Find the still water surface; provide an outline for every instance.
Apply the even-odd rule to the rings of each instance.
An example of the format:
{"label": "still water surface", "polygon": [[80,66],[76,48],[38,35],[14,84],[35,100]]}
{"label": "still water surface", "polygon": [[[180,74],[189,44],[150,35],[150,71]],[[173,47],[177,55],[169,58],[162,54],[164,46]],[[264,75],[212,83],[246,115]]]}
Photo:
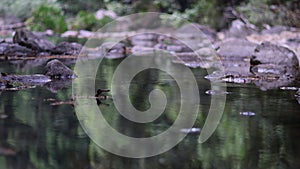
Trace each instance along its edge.
{"label": "still water surface", "polygon": [[[60,101],[71,100],[72,88],[71,84],[54,94],[45,87],[39,87],[17,91],[3,91],[0,96],[0,113],[4,118],[0,118],[0,169],[113,169],[128,168],[187,169],[231,169],[278,168],[295,169],[300,168],[300,106],[294,98],[294,91],[271,90],[267,91],[260,91],[255,85],[240,85],[228,84],[227,91],[231,93],[227,95],[226,106],[220,124],[211,138],[203,144],[198,144],[198,134],[190,134],[179,144],[170,150],[160,155],[148,158],[140,159],[124,158],[110,153],[98,147],[86,134],[81,127],[76,116],[73,106],[69,104],[51,105],[53,99]],[[127,135],[137,137],[149,137],[160,133],[167,129],[176,118],[180,103],[180,93],[177,85],[173,78],[160,70],[151,69],[139,73],[133,80],[130,89],[130,98],[134,106],[141,111],[149,108],[148,96],[150,91],[156,88],[163,89],[168,99],[167,110],[154,122],[147,124],[140,124],[134,123],[120,116],[114,106],[112,98],[105,100],[99,107],[107,121],[118,131]],[[211,96],[204,93],[210,89],[210,82],[203,78],[207,74],[204,69],[192,69],[197,81],[201,97],[199,113],[195,126],[201,128],[203,125],[209,110]],[[121,60],[104,60],[98,69],[96,84],[98,88],[110,88],[112,74]],[[22,74],[39,73],[43,72],[43,64],[21,68],[3,60],[0,64],[0,71]],[[244,116],[239,112],[254,112],[256,116]]]}

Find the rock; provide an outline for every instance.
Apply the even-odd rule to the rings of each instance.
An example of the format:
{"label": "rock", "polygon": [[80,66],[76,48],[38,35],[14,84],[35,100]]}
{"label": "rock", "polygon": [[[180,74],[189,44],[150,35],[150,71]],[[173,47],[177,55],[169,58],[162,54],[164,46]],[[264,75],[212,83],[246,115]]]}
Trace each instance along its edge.
{"label": "rock", "polygon": [[40,52],[46,51],[50,51],[51,49],[55,47],[55,45],[51,42],[43,38],[38,36],[26,29],[20,29],[16,31],[14,36],[13,37],[13,42],[18,44],[22,46],[24,46],[33,50],[36,50]]}
{"label": "rock", "polygon": [[49,61],[46,66],[45,69],[44,75],[50,76],[53,79],[64,79],[75,78],[76,76],[71,69],[66,66],[58,60],[54,59],[54,60]]}
{"label": "rock", "polygon": [[217,39],[217,35],[216,31],[211,28],[208,26],[201,25],[196,23],[190,23],[192,24],[188,24],[184,25],[177,30],[179,32],[189,33],[193,33],[195,32],[195,28],[200,30],[209,40],[214,41]]}
{"label": "rock", "polygon": [[250,71],[256,75],[261,76],[267,75],[280,76],[290,78],[294,78],[298,75],[299,71],[299,65],[297,57],[295,53],[289,49],[285,47],[272,44],[269,42],[263,42],[262,44],[257,46],[253,55],[251,58],[250,63],[251,64]]}
{"label": "rock", "polygon": [[55,47],[51,50],[52,55],[53,54],[64,55],[78,55],[80,52],[82,48],[82,45],[77,43],[62,42],[60,43]]}
{"label": "rock", "polygon": [[104,52],[103,53],[105,58],[113,59],[122,58],[126,56],[127,55],[127,51],[126,46],[122,43],[120,42],[116,44],[104,44],[103,43],[102,48]]}
{"label": "rock", "polygon": [[80,30],[79,33],[78,38],[90,38],[96,35],[95,34],[95,33],[90,31],[84,30]]}
{"label": "rock", "polygon": [[221,58],[225,73],[225,77],[222,81],[230,82],[234,82],[245,83],[249,81],[243,77],[247,77],[251,75],[250,70],[249,72],[250,66],[249,59],[250,59],[254,52],[255,47],[256,48],[257,44],[248,41],[243,39],[231,38],[229,38],[215,44],[216,47],[217,45],[217,53]]}
{"label": "rock", "polygon": [[35,74],[33,75],[5,75],[1,77],[2,79],[7,81],[8,82],[15,84],[17,83],[21,83],[20,85],[26,86],[31,85],[42,85],[51,81],[51,79],[47,76],[39,74]]}
{"label": "rock", "polygon": [[300,98],[300,88],[299,88],[295,95],[296,97]]}
{"label": "rock", "polygon": [[209,90],[205,91],[205,94],[210,95],[221,95],[230,94],[230,92],[219,90]]}
{"label": "rock", "polygon": [[17,44],[9,43],[5,42],[1,42],[0,45],[0,55],[5,56],[17,56],[15,57],[24,56],[35,56],[36,54],[37,53],[32,50],[23,46],[21,46]]}
{"label": "rock", "polygon": [[240,112],[239,114],[243,116],[254,116],[257,115],[253,112]]}
{"label": "rock", "polygon": [[117,17],[117,14],[114,12],[110,10],[107,10],[102,9],[98,10],[95,14],[96,19],[100,20],[104,18],[105,16],[109,17],[113,19]]}
{"label": "rock", "polygon": [[[295,91],[299,89],[298,87],[288,86],[284,86],[279,88],[282,90],[295,90]],[[300,95],[300,90],[299,93]]]}
{"label": "rock", "polygon": [[268,29],[265,29],[261,31],[261,34],[279,34],[284,31],[294,31],[297,29],[295,28],[294,28],[286,26],[278,25],[280,26],[275,26]]}
{"label": "rock", "polygon": [[230,37],[243,38],[247,36],[248,35],[255,34],[256,32],[257,34],[255,26],[254,28],[253,25],[248,25],[246,24],[240,20],[234,20],[231,24],[230,28],[229,29],[225,34],[226,37]]}
{"label": "rock", "polygon": [[5,89],[6,88],[8,83],[7,82],[7,81],[3,79],[2,80],[0,76],[0,89]]}
{"label": "rock", "polygon": [[217,53],[222,57],[227,60],[243,60],[246,58],[251,58],[257,45],[256,43],[253,43],[243,39],[231,38],[229,38],[215,44],[217,47]]}
{"label": "rock", "polygon": [[264,91],[272,89],[276,89],[282,86],[286,86],[291,84],[294,80],[293,79],[289,79],[285,77],[280,77],[264,76],[260,76],[258,80],[254,81],[254,84],[260,88],[260,90]]}
{"label": "rock", "polygon": [[299,104],[300,104],[300,87],[296,93],[295,92],[295,97]]}
{"label": "rock", "polygon": [[182,133],[189,134],[200,134],[201,130],[200,128],[182,128],[184,129],[180,129],[181,134]]}
{"label": "rock", "polygon": [[78,35],[78,31],[73,31],[69,30],[67,31],[62,34],[61,33],[61,37],[77,37]]}

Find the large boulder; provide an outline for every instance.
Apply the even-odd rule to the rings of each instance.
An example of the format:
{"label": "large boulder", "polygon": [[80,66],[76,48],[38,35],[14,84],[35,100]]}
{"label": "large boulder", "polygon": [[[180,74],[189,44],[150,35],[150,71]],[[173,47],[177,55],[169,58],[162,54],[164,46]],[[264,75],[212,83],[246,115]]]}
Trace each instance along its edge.
{"label": "large boulder", "polygon": [[291,50],[285,47],[273,44],[269,42],[263,42],[262,44],[257,46],[254,51],[254,53],[250,60],[251,67],[250,70],[253,73],[259,76],[270,76],[279,77],[290,78],[294,78],[298,75],[299,71],[299,62],[295,53]]}
{"label": "large boulder", "polygon": [[215,44],[217,47],[217,51],[218,55],[227,60],[243,60],[251,57],[253,53],[255,48],[256,48],[257,44],[243,39],[233,38],[229,38]]}
{"label": "large boulder", "polygon": [[14,36],[13,38],[13,42],[31,49],[41,52],[45,51],[49,51],[55,47],[55,45],[51,42],[39,36],[38,36],[26,29],[20,29],[16,31]]}
{"label": "large boulder", "polygon": [[44,74],[51,77],[53,79],[64,79],[75,78],[76,76],[71,69],[64,65],[63,63],[56,59],[55,59],[48,62],[45,68],[45,70]]}

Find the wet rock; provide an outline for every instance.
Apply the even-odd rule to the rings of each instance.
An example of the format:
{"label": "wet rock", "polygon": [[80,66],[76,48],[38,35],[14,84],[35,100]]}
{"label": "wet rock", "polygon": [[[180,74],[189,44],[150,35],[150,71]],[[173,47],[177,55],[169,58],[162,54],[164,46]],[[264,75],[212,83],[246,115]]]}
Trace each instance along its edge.
{"label": "wet rock", "polygon": [[267,75],[265,76],[270,75],[276,76],[278,77],[286,73],[286,69],[282,66],[273,64],[261,64],[257,65],[251,68],[252,73],[262,75]]}
{"label": "wet rock", "polygon": [[7,87],[8,83],[6,80],[2,79],[1,75],[0,77],[0,89],[5,89]]}
{"label": "wet rock", "polygon": [[133,46],[135,47],[132,47],[130,52],[132,53],[130,54],[137,55],[143,55],[154,54],[154,53],[156,49],[149,47],[137,46]]}
{"label": "wet rock", "polygon": [[16,31],[14,36],[13,38],[13,42],[31,49],[34,50],[41,52],[45,51],[49,51],[55,47],[55,45],[51,42],[43,38],[38,36],[26,29],[20,29]]}
{"label": "wet rock", "polygon": [[254,81],[254,84],[259,87],[262,91],[264,91],[272,89],[276,89],[282,86],[286,86],[290,84],[295,80],[284,77],[278,77],[266,76],[262,76],[257,79],[259,80]]}
{"label": "wet rock", "polygon": [[17,57],[26,56],[34,56],[37,54],[32,50],[23,46],[21,46],[17,44],[9,43],[5,42],[1,42],[0,45],[0,55],[5,56],[13,56]]}
{"label": "wet rock", "polygon": [[118,43],[111,47],[110,46],[106,46],[106,48],[104,45],[105,51],[105,58],[113,59],[122,58],[126,56],[127,55],[127,51],[126,46],[122,43],[118,42],[120,43]]}
{"label": "wet rock", "polygon": [[225,34],[226,37],[230,37],[243,38],[247,36],[248,35],[255,34],[256,32],[257,34],[256,29],[253,25],[250,25],[246,24],[240,20],[234,20],[231,24],[230,28],[229,29]]}
{"label": "wet rock", "polygon": [[130,42],[132,43],[131,44],[134,46],[138,46],[149,47],[153,47],[158,43],[156,41],[146,40],[134,40]]}
{"label": "wet rock", "polygon": [[253,55],[251,58],[250,63],[251,64],[250,71],[254,74],[260,76],[278,76],[290,78],[293,78],[297,76],[299,72],[299,63],[297,57],[295,53],[289,49],[285,47],[272,44],[269,42],[265,42],[257,46]]}
{"label": "wet rock", "polygon": [[79,31],[73,31],[69,30],[67,31],[62,34],[61,33],[61,37],[77,37],[79,33],[77,32]]}
{"label": "wet rock", "polygon": [[300,105],[300,89],[298,89],[298,90],[295,94],[296,99]]}
{"label": "wet rock", "polygon": [[174,57],[172,58],[172,62],[176,63],[180,63],[186,65],[186,66],[194,68],[199,67],[204,67],[205,62],[196,54],[193,52],[180,52],[182,53],[178,53],[174,54]]}
{"label": "wet rock", "polygon": [[[298,89],[298,87],[297,87],[284,86],[279,88],[282,90],[293,90],[297,91]],[[300,92],[299,93],[300,95]]]}
{"label": "wet rock", "polygon": [[131,41],[157,41],[158,37],[158,35],[153,33],[145,33],[143,34],[137,34],[131,37],[130,38]]}
{"label": "wet rock", "polygon": [[243,39],[232,38],[228,38],[214,45],[218,46],[217,47],[217,52],[223,59],[230,60],[243,60],[247,58],[251,58],[255,49],[257,45],[256,43],[253,43]]}
{"label": "wet rock", "polygon": [[71,69],[66,66],[58,60],[54,59],[54,60],[49,61],[45,67],[45,70],[44,75],[49,76],[53,79],[62,79],[75,78],[76,76]]}
{"label": "wet rock", "polygon": [[230,92],[218,90],[208,90],[204,93],[210,95],[219,95],[230,94]]}
{"label": "wet rock", "polygon": [[57,45],[57,46],[53,48],[51,52],[52,54],[65,55],[78,55],[80,52],[82,48],[82,45],[77,43],[62,42]]}
{"label": "wet rock", "polygon": [[137,46],[150,47],[154,47],[157,43],[158,35],[153,33],[147,33],[143,34],[138,34],[133,36],[129,38],[130,42],[133,46]]}
{"label": "wet rock", "polygon": [[224,72],[220,71],[216,71],[212,72],[212,73],[205,76],[204,78],[205,78],[211,81],[216,81],[221,80],[221,78],[225,76]]}
{"label": "wet rock", "polygon": [[300,97],[300,88],[299,88],[295,95],[296,97]]}
{"label": "wet rock", "polygon": [[39,74],[34,74],[36,75],[7,75],[0,77],[3,79],[9,82],[14,84],[19,83],[20,83],[25,86],[26,85],[42,85],[51,81],[51,79],[47,76]]}
{"label": "wet rock", "polygon": [[279,34],[284,31],[294,31],[297,29],[295,28],[294,28],[286,26],[279,25],[277,26],[271,27],[267,29],[262,30],[261,33],[262,34]]}

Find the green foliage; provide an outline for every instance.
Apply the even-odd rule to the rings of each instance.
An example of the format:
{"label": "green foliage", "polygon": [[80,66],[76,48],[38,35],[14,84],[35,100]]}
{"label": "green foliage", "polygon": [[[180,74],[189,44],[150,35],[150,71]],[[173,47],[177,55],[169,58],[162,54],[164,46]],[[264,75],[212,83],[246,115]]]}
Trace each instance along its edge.
{"label": "green foliage", "polygon": [[67,15],[75,16],[76,15],[81,11],[94,12],[100,9],[106,7],[104,6],[105,0],[58,0],[56,1],[60,2],[63,10]]}
{"label": "green foliage", "polygon": [[95,31],[99,29],[99,28],[112,21],[111,17],[105,16],[100,20],[99,20],[96,18],[94,13],[89,13],[85,11],[80,11],[77,15],[74,20],[71,24],[72,29],[79,30],[90,30]]}
{"label": "green foliage", "polygon": [[34,31],[43,31],[47,29],[51,29],[56,32],[59,33],[61,33],[67,30],[68,29],[67,24],[65,20],[65,18],[61,9],[57,7],[43,4],[44,5],[39,6],[37,9],[33,11],[32,16],[32,17],[27,20],[27,24],[29,24],[30,29]]}
{"label": "green foliage", "polygon": [[51,5],[52,6],[59,7],[59,5],[56,0],[1,0],[0,11],[0,16],[11,17],[16,17],[22,19],[20,20],[24,20],[31,16],[33,10],[37,8],[43,4]]}
{"label": "green foliage", "polygon": [[184,12],[176,11],[171,14],[172,22],[172,24],[176,27],[182,25],[183,19],[187,20],[191,22],[196,22],[201,24],[210,25],[211,27],[218,28],[219,26],[219,21],[222,16],[222,11],[217,8],[217,1],[215,0],[210,1],[208,0],[200,0],[191,8],[185,9],[185,11]]}
{"label": "green foliage", "polygon": [[300,17],[300,11],[299,9],[300,5],[293,1],[289,1],[281,2],[274,0],[262,0],[264,1],[256,0],[251,0],[247,3],[243,3],[238,7],[238,11],[242,13],[250,22],[260,27],[261,27],[265,24],[272,25],[270,26],[279,25],[283,25],[294,26],[299,27],[300,25],[299,21]]}

